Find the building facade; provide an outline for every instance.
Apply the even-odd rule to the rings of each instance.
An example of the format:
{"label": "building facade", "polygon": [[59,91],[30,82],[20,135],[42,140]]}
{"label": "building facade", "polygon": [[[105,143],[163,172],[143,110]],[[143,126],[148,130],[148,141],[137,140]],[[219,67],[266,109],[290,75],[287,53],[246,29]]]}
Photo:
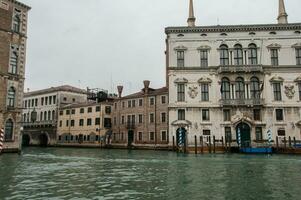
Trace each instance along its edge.
{"label": "building facade", "polygon": [[113,108],[113,113],[112,117],[113,121],[111,144],[116,147],[131,148],[167,149],[169,141],[168,136],[168,89],[165,87],[158,89],[153,89],[149,87],[150,83],[149,81],[144,81],[144,88],[139,92],[122,97],[123,86],[118,87],[119,98],[115,100]]}
{"label": "building facade", "polygon": [[[195,26],[195,18],[193,12],[193,1],[190,0],[188,27],[167,27],[165,31],[167,36],[166,43],[167,82],[169,90],[169,142],[171,146],[173,137],[177,145],[183,145],[179,138],[180,134],[184,133],[184,141],[187,146],[194,145],[195,136],[200,137],[214,136],[218,139],[225,139],[234,145],[251,146],[265,145],[267,141],[267,131],[271,130],[275,145],[276,137],[280,138],[280,143],[284,137],[301,140],[301,102],[301,23],[288,24],[283,0],[279,0],[279,11],[278,24],[243,25]],[[239,134],[242,140],[237,140]]]}
{"label": "building facade", "polygon": [[20,135],[22,115],[22,103],[24,86],[25,74],[26,52],[27,30],[27,16],[29,9],[31,8],[24,4],[14,0],[1,0],[0,3],[0,73],[0,127],[4,129],[5,133],[4,142],[4,151],[14,151],[12,152],[20,151]]}
{"label": "building facade", "polygon": [[22,117],[23,127],[23,141],[22,141],[24,145],[43,145],[41,146],[56,145],[57,134],[58,112],[60,108],[69,104],[79,103],[83,103],[87,102],[87,91],[67,85],[62,86],[50,88],[36,91],[28,92],[24,94],[23,106],[24,110]]}
{"label": "building facade", "polygon": [[57,137],[58,145],[67,146],[98,146],[103,147],[106,143],[107,139],[111,133],[111,128],[112,126],[111,119],[113,99],[108,99],[101,102],[89,102],[81,104],[72,104],[62,107],[59,112],[58,123],[58,133]]}

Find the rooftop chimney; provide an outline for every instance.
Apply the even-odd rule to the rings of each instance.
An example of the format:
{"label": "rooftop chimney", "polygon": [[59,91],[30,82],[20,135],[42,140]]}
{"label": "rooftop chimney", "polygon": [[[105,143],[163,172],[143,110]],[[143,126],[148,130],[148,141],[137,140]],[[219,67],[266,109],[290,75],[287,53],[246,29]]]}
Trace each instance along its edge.
{"label": "rooftop chimney", "polygon": [[147,94],[149,90],[150,82],[149,80],[145,80],[143,81],[144,85],[144,90],[145,94]]}
{"label": "rooftop chimney", "polygon": [[124,86],[117,86],[118,92],[118,97],[121,98],[122,97],[123,87]]}

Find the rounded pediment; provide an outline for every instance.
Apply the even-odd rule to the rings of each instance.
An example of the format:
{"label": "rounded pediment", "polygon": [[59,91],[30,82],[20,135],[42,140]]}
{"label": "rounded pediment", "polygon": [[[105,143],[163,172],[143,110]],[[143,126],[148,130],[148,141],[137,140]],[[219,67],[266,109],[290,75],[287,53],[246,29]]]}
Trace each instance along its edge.
{"label": "rounded pediment", "polygon": [[301,75],[294,80],[296,82],[301,82]]}
{"label": "rounded pediment", "polygon": [[282,82],[285,80],[281,77],[276,75],[277,76],[272,77],[270,80],[270,82]]}
{"label": "rounded pediment", "polygon": [[187,49],[188,48],[182,45],[179,46],[175,47],[174,50],[177,51],[186,51]]}
{"label": "rounded pediment", "polygon": [[173,82],[177,84],[182,83],[188,83],[188,80],[185,78],[178,78]]}
{"label": "rounded pediment", "polygon": [[281,47],[281,45],[276,43],[275,43],[268,45],[267,48],[272,49],[280,49]]}
{"label": "rounded pediment", "polygon": [[198,81],[198,83],[202,84],[203,83],[212,83],[212,80],[210,78],[206,77],[201,77]]}
{"label": "rounded pediment", "polygon": [[297,43],[293,45],[292,44],[292,48],[301,48],[301,43]]}
{"label": "rounded pediment", "polygon": [[211,47],[207,45],[203,45],[199,47],[198,46],[197,50],[211,50]]}

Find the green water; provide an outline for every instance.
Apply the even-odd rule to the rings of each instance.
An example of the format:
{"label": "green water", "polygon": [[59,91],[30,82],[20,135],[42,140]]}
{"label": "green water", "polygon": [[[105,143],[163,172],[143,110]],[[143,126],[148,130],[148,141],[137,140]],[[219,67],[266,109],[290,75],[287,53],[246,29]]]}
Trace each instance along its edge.
{"label": "green water", "polygon": [[283,200],[288,199],[301,200],[301,156],[280,156],[276,155],[270,156],[264,155],[258,156],[236,155],[182,155],[170,152],[140,151],[86,149],[26,148],[21,155],[7,154],[0,156],[0,199],[105,199],[158,199],[187,200],[200,199],[221,200],[228,199],[247,200],[252,199],[256,200],[275,199]]}

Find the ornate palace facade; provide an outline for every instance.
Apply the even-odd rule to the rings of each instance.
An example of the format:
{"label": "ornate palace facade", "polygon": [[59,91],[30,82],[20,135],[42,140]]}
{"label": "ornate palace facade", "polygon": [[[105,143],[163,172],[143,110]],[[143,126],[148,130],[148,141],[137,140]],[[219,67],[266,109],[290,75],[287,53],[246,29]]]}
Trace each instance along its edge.
{"label": "ornate palace facade", "polygon": [[190,0],[190,6],[188,22],[188,27],[168,27],[165,31],[167,36],[166,43],[167,75],[167,82],[169,89],[169,136],[170,146],[173,137],[179,144],[179,131],[185,129],[186,142],[188,146],[194,144],[194,136],[214,136],[218,139],[224,138],[236,144],[237,140],[237,132],[241,132],[241,143],[245,146],[254,146],[267,142],[267,131],[271,129],[273,139],[287,137],[301,139],[301,37],[301,23],[288,24],[283,0],[279,0],[279,11],[278,24],[244,25],[195,26],[195,18],[193,12],[193,1]]}

